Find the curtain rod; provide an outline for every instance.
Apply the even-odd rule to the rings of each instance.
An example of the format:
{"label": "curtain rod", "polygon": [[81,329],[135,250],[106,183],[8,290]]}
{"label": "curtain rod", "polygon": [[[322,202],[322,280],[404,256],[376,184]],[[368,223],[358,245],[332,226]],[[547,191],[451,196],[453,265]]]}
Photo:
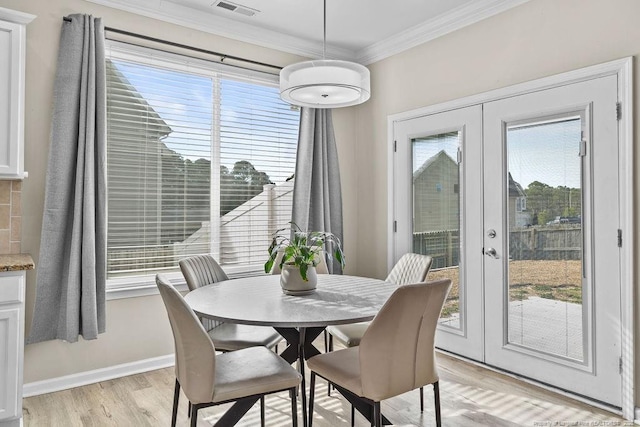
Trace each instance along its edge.
{"label": "curtain rod", "polygon": [[[118,29],[110,27],[104,27],[105,31],[154,42],[188,50],[220,57],[220,62],[224,62],[225,59],[229,59],[278,70],[282,69],[282,67],[275,65],[252,60],[222,53],[173,42],[152,37],[140,34]],[[73,20],[68,17],[63,17],[64,22],[70,22]]]}

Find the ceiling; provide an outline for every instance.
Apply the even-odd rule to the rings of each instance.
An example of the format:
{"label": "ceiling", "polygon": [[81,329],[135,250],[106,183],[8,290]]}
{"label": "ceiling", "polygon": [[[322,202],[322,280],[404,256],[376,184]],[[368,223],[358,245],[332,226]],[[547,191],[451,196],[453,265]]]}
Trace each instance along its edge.
{"label": "ceiling", "polygon": [[[430,40],[521,4],[529,0],[405,0],[401,1],[381,0],[327,0],[327,58],[352,60],[365,64],[371,63]],[[323,21],[323,0],[86,0],[93,2],[228,37],[313,58],[322,57]],[[238,9],[232,11],[218,5],[222,1]]]}

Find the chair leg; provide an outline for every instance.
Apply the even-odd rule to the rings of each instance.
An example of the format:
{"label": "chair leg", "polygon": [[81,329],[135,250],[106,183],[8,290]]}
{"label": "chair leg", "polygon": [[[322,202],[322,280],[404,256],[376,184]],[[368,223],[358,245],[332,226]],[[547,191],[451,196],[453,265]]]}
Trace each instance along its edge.
{"label": "chair leg", "polygon": [[311,372],[310,384],[309,405],[309,414],[308,427],[312,427],[313,418],[314,402],[315,390],[315,386],[316,374],[313,372]]}
{"label": "chair leg", "polygon": [[351,406],[351,427],[354,427],[355,425],[355,408],[352,404]]}
{"label": "chair leg", "polygon": [[263,394],[260,399],[260,411],[261,423],[261,427],[265,427],[265,397]]}
{"label": "chair leg", "polygon": [[199,411],[198,405],[192,405],[192,410],[190,427],[196,427],[197,425],[197,417],[198,409]]}
{"label": "chair leg", "polygon": [[420,387],[420,412],[423,413],[424,411],[424,392],[423,387]]}
{"label": "chair leg", "polygon": [[298,425],[297,405],[296,398],[297,391],[297,387],[290,389],[291,408],[292,410],[292,427],[297,427]]}
{"label": "chair leg", "polygon": [[329,335],[326,329],[323,331],[324,337],[324,341],[325,353],[327,353],[329,352],[328,341],[328,335]]}
{"label": "chair leg", "polygon": [[180,385],[177,379],[177,377],[175,383],[174,397],[172,414],[171,427],[175,427],[176,426],[178,407],[179,398],[180,394]]}
{"label": "chair leg", "polygon": [[374,427],[382,427],[381,413],[380,402],[374,402],[374,419],[373,421]]}
{"label": "chair leg", "polygon": [[[329,352],[333,351],[333,337],[332,335],[327,333],[328,337],[328,350]],[[329,382],[328,381],[327,388],[327,396],[331,396],[331,392],[332,384]],[[325,332],[326,334],[326,329]]]}
{"label": "chair leg", "polygon": [[188,403],[188,409],[187,413],[189,419],[190,418],[192,413],[192,405],[190,401]]}
{"label": "chair leg", "polygon": [[440,401],[439,386],[439,382],[437,381],[433,383],[434,393],[435,408],[436,418],[436,425],[437,427],[441,427],[441,412]]}

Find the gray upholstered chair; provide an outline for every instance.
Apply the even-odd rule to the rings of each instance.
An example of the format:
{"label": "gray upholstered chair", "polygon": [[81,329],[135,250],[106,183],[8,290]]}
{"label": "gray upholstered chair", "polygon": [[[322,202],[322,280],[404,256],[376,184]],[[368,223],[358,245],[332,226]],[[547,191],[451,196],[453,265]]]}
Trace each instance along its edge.
{"label": "gray upholstered chair", "polygon": [[174,338],[175,348],[175,367],[176,377],[171,426],[176,426],[178,404],[181,387],[189,400],[191,411],[191,426],[196,427],[198,410],[202,408],[230,402],[237,402],[238,406],[226,412],[217,423],[221,425],[234,425],[257,401],[261,399],[261,425],[264,426],[264,395],[288,390],[290,394],[293,424],[297,426],[296,390],[301,381],[301,375],[278,355],[263,347],[253,347],[216,355],[216,349],[198,318],[184,300],[181,294],[161,275],[156,275],[156,282],[167,311]]}
{"label": "gray upholstered chair", "polygon": [[[430,256],[412,253],[407,253],[398,260],[385,280],[400,286],[412,283],[418,283],[425,282],[427,275],[432,264],[432,259]],[[333,337],[347,347],[351,347],[358,346],[370,322],[359,322],[361,323],[331,326],[327,327],[326,331],[329,335],[328,344],[325,339],[325,351],[333,351]],[[420,388],[420,403],[421,413],[424,409],[423,389]],[[330,393],[330,386],[327,392]]]}
{"label": "gray upholstered chair", "polygon": [[382,422],[380,408],[380,401],[432,383],[434,387],[436,422],[439,427],[441,423],[438,377],[435,355],[435,335],[439,317],[452,283],[449,279],[431,282],[405,285],[396,289],[367,328],[358,346],[319,355],[308,359],[308,367],[311,371],[308,427],[312,426],[315,385],[315,378],[317,374],[336,386],[341,393],[349,398],[359,397],[372,408],[374,426],[380,426]]}
{"label": "gray upholstered chair", "polygon": [[[255,346],[264,346],[268,348],[276,347],[282,338],[273,328],[269,327],[235,324],[219,322],[210,319],[202,318],[201,321],[218,351],[232,351]],[[196,255],[179,260],[179,265],[184,276],[190,291],[203,286],[228,279],[227,275],[211,255]]]}

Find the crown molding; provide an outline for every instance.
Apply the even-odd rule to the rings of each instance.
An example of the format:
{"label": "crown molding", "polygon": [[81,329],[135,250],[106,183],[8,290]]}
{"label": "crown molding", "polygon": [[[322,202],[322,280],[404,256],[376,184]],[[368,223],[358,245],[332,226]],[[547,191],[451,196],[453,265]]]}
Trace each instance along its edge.
{"label": "crown molding", "polygon": [[[322,43],[301,38],[239,22],[210,13],[206,13],[165,0],[84,0],[89,2],[133,13],[171,23],[248,43],[310,58],[322,58]],[[367,65],[383,59],[467,26],[525,3],[530,0],[475,0],[464,5],[358,51],[327,45],[327,57],[358,62]]]}
{"label": "crown molding", "polygon": [[355,60],[362,64],[367,65],[386,58],[447,34],[525,3],[530,0],[475,0],[464,5],[404,31],[386,39],[371,45],[359,51]]}
{"label": "crown molding", "polygon": [[24,12],[14,10],[2,7],[0,7],[0,19],[18,24],[24,25],[29,24],[32,20],[36,18],[36,15],[29,14]]}
{"label": "crown molding", "polygon": [[[218,16],[212,13],[206,13],[168,1],[162,0],[84,0],[89,2],[125,11],[182,26],[244,42],[310,58],[322,58],[322,43],[308,40],[244,23]],[[334,46],[327,45],[327,57],[332,59],[353,60],[356,56],[356,52]]]}

